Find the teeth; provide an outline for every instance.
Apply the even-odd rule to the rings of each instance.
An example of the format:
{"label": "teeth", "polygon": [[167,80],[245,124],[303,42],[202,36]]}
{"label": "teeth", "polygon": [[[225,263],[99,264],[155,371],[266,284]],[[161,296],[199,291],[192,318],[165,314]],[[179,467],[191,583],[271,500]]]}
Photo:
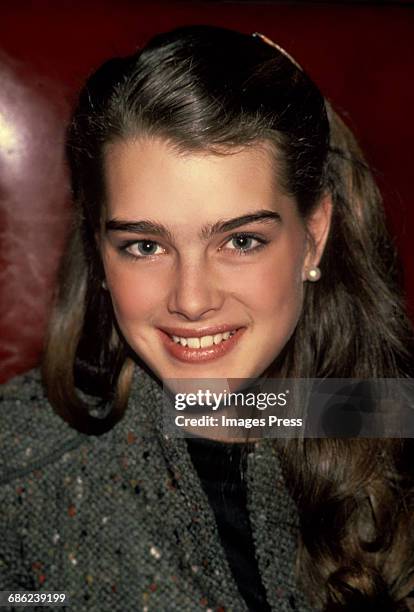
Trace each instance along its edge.
{"label": "teeth", "polygon": [[175,343],[195,349],[209,347],[216,345],[223,341],[228,340],[233,334],[234,336],[236,329],[235,331],[221,333],[214,335],[215,336],[210,335],[199,337],[186,338],[173,335],[172,338]]}

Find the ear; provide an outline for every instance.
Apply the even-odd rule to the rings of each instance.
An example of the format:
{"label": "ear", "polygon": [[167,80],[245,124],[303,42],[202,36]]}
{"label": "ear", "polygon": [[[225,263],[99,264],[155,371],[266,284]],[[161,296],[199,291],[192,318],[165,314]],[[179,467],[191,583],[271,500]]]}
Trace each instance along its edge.
{"label": "ear", "polygon": [[307,241],[306,253],[302,270],[302,280],[306,281],[306,270],[314,266],[318,266],[324,250],[329,233],[331,222],[333,208],[331,194],[325,194],[317,205],[306,223],[308,236]]}

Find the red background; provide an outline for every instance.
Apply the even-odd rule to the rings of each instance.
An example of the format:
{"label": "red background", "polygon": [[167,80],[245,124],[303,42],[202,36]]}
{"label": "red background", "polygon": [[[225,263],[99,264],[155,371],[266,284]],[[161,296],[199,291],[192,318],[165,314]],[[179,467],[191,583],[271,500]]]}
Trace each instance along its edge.
{"label": "red background", "polygon": [[[0,8],[0,48],[6,55],[17,83],[24,82],[26,87],[7,89],[8,74],[0,74],[0,118],[2,96],[11,107],[22,98],[29,107],[33,100],[49,109],[24,112],[27,148],[38,146],[32,162],[27,161],[22,183],[14,174],[12,187],[33,179],[46,196],[34,192],[29,184],[13,199],[1,182],[10,178],[8,159],[0,144],[0,250],[0,285],[2,293],[2,309],[0,313],[0,378],[4,379],[38,363],[53,280],[67,222],[68,191],[61,170],[64,125],[76,92],[89,72],[107,57],[131,52],[155,33],[185,24],[205,23],[230,27],[247,32],[261,31],[287,49],[309,73],[355,132],[377,174],[391,225],[404,262],[408,303],[412,314],[414,310],[414,269],[412,239],[414,224],[411,181],[413,175],[411,150],[414,137],[414,87],[413,70],[414,6],[290,3],[146,2],[122,0],[38,2],[2,1]],[[31,128],[37,133],[31,138],[26,135]],[[40,210],[47,199],[47,213]]]}

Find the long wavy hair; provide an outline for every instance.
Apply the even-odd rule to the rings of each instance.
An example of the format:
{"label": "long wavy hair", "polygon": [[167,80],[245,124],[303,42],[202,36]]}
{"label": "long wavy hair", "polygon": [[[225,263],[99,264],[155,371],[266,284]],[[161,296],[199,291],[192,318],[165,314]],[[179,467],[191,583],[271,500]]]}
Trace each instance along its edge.
{"label": "long wavy hair", "polygon": [[[239,148],[265,142],[272,144],[281,170],[277,178],[285,192],[294,197],[304,224],[325,192],[332,195],[333,209],[330,233],[321,262],[322,277],[318,283],[306,283],[303,310],[292,338],[265,373],[300,378],[333,377],[369,378],[410,377],[413,373],[413,331],[404,310],[399,265],[387,230],[379,191],[353,135],[306,73],[288,56],[259,37],[211,26],[190,26],[155,36],[144,48],[130,56],[108,60],[86,82],[68,130],[67,147],[75,207],[73,227],[61,271],[60,284],[44,354],[43,375],[49,398],[56,411],[78,430],[95,435],[108,430],[124,415],[134,363],[137,359],[118,330],[108,292],[102,288],[103,270],[95,235],[100,230],[105,206],[103,159],[107,144],[140,135],[159,136],[185,152],[205,151],[221,155]],[[279,446],[287,483],[299,511],[301,534],[297,562],[298,580],[309,595],[310,602],[324,610],[408,610],[406,599],[414,571],[413,484],[413,457],[411,441],[388,439],[295,439]],[[113,407],[105,419],[97,419],[92,416],[84,392]]]}

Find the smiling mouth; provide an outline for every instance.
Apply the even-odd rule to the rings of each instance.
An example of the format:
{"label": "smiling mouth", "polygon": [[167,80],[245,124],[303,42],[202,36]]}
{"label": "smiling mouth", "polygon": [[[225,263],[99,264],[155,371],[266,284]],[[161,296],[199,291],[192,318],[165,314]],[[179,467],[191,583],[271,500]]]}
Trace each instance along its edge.
{"label": "smiling mouth", "polygon": [[180,361],[198,363],[214,360],[223,356],[230,352],[238,343],[246,329],[245,327],[240,327],[232,330],[228,329],[219,333],[200,336],[177,336],[160,329],[161,339],[165,348],[171,356]]}

